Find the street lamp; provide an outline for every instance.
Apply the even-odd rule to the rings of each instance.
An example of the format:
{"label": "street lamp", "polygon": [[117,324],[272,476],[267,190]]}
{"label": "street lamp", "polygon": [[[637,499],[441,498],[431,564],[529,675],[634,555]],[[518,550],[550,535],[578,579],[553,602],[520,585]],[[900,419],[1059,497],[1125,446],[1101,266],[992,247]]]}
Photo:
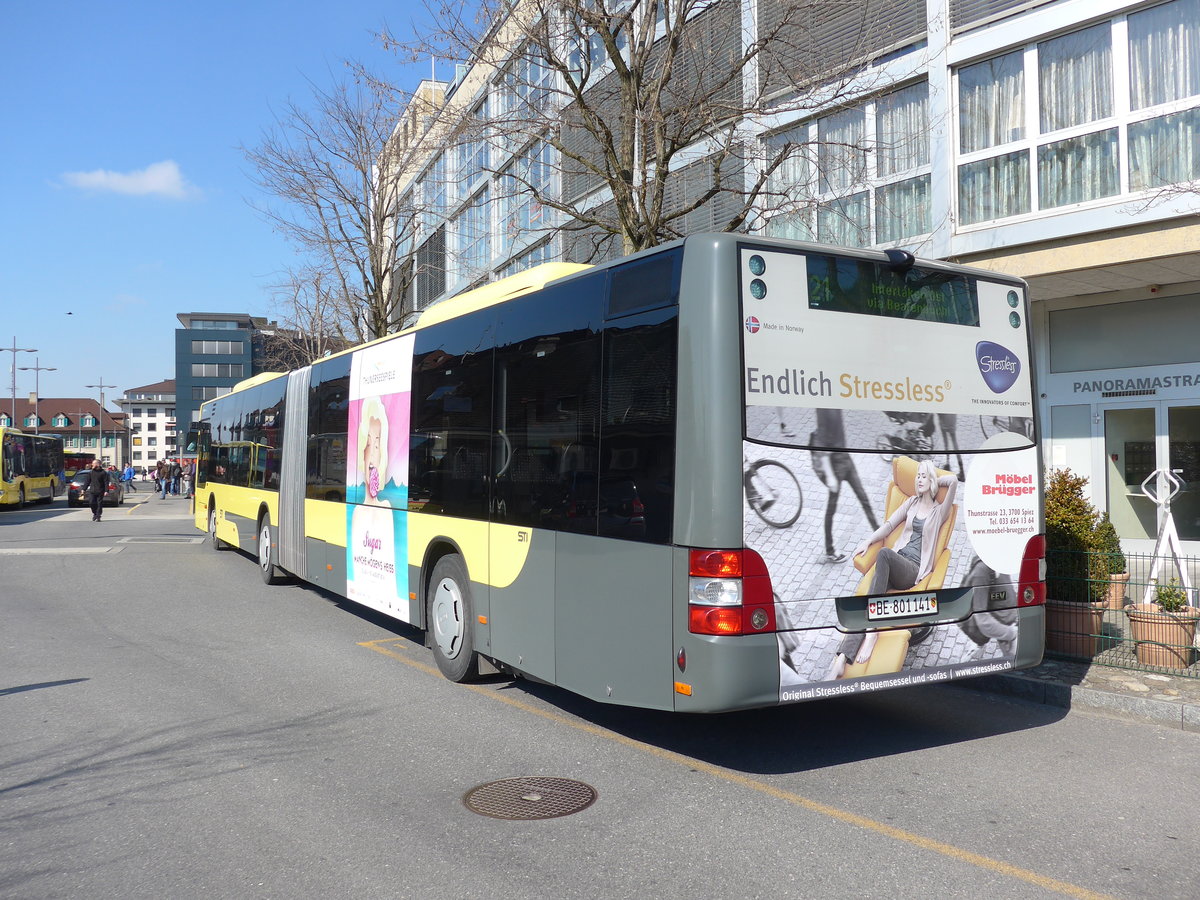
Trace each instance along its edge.
{"label": "street lamp", "polygon": [[85,385],[86,388],[100,390],[100,417],[98,421],[99,428],[98,437],[97,457],[103,462],[103,450],[102,446],[103,430],[103,420],[105,401],[104,389],[116,387],[115,385],[108,385],[103,382],[102,375],[98,384]]}
{"label": "street lamp", "polygon": [[13,354],[11,370],[12,406],[12,423],[15,428],[16,426],[16,354],[20,352],[37,352],[37,348],[20,348],[16,346],[16,339],[14,335],[12,347],[0,348]]}
{"label": "street lamp", "polygon": [[18,367],[22,371],[35,371],[35,390],[34,394],[35,430],[35,434],[37,434],[40,426],[40,418],[38,412],[38,406],[40,398],[39,376],[41,371],[56,371],[56,367],[40,367],[40,359],[35,357],[35,367]]}

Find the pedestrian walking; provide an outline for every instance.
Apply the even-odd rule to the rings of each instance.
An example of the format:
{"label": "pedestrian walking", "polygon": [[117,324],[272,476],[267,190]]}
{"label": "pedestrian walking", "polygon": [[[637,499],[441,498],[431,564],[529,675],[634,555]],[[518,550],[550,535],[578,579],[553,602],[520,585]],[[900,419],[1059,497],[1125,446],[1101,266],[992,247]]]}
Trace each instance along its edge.
{"label": "pedestrian walking", "polygon": [[126,489],[132,492],[138,492],[134,483],[135,479],[135,471],[131,464],[127,462],[122,474],[122,481]]}
{"label": "pedestrian walking", "polygon": [[169,463],[160,460],[156,474],[157,482],[157,487],[161,494],[160,499],[166,499],[170,490],[170,470]]}
{"label": "pedestrian walking", "polygon": [[171,487],[171,493],[177,495],[180,493],[180,487],[182,476],[182,467],[177,459],[171,463],[170,475]]}
{"label": "pedestrian walking", "polygon": [[851,456],[843,450],[835,449],[845,447],[846,440],[841,410],[818,408],[816,412],[817,428],[810,436],[811,454],[815,472],[827,489],[828,495],[824,519],[825,555],[823,561],[827,563],[840,563],[847,557],[835,547],[833,528],[842,483],[849,484],[860,504],[872,531],[877,530],[879,526],[876,516],[862,484]]}
{"label": "pedestrian walking", "polygon": [[101,521],[103,506],[103,500],[108,488],[110,473],[101,465],[100,461],[94,459],[88,474],[85,490],[88,496],[94,522]]}

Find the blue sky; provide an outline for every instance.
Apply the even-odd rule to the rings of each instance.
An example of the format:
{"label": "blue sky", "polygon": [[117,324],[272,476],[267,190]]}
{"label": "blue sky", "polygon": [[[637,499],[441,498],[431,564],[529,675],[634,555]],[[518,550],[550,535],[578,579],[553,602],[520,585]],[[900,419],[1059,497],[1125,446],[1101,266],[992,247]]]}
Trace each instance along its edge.
{"label": "blue sky", "polygon": [[[202,4],[70,0],[56,4],[0,0],[0,320],[0,346],[38,349],[16,355],[17,365],[55,367],[38,375],[41,397],[98,396],[89,384],[117,385],[107,395],[174,376],[174,335],[178,312],[215,311],[270,315],[269,284],[296,257],[247,202],[259,198],[239,146],[254,146],[288,100],[308,101],[312,83],[326,87],[342,76],[346,58],[360,60],[409,88],[430,66],[403,68],[377,45],[374,35],[386,25],[402,34],[419,9],[414,2],[373,0],[210,0]],[[12,353],[0,353],[0,398],[10,398]],[[17,372],[17,396],[33,391],[35,372]]]}

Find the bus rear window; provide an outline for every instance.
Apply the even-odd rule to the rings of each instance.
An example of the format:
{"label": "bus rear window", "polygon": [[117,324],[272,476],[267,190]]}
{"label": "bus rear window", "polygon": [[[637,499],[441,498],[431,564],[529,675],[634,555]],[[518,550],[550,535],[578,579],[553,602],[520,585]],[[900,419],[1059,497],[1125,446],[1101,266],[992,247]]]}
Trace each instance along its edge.
{"label": "bus rear window", "polygon": [[977,327],[980,323],[977,287],[975,281],[961,274],[917,267],[899,273],[885,263],[846,257],[812,255],[807,258],[809,308],[813,309]]}

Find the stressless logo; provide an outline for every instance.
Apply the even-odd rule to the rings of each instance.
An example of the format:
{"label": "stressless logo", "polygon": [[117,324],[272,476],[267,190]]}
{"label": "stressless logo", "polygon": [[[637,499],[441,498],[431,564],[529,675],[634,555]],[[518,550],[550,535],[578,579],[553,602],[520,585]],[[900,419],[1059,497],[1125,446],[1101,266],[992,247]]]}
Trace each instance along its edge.
{"label": "stressless logo", "polygon": [[987,341],[981,341],[976,344],[977,363],[984,381],[992,392],[999,394],[1005,392],[1014,385],[1020,375],[1021,364],[1016,355],[1001,345]]}

